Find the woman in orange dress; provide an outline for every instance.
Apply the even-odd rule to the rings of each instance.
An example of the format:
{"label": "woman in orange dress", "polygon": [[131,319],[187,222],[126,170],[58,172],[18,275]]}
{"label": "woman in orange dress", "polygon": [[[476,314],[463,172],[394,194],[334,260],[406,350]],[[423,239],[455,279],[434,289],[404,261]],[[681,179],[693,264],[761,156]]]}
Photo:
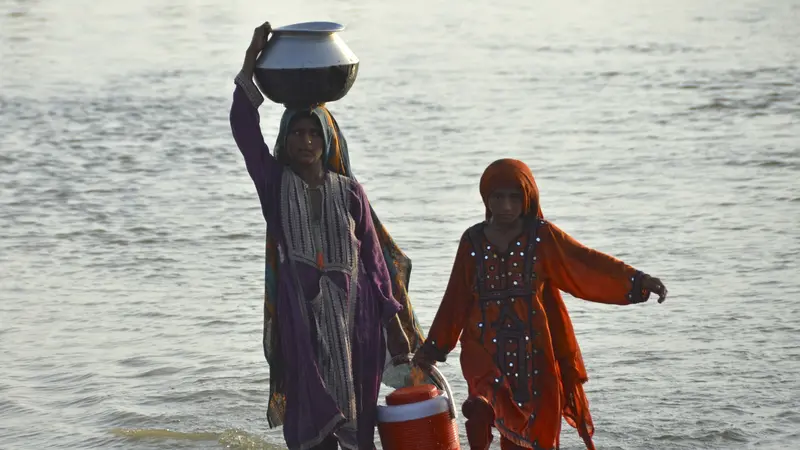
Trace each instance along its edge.
{"label": "woman in orange dress", "polygon": [[612,257],[585,247],[554,225],[544,220],[540,207],[538,189],[530,169],[521,160],[503,159],[490,164],[480,180],[480,192],[486,207],[487,220],[468,229],[462,236],[446,291],[424,345],[415,355],[415,363],[422,365],[444,362],[460,338],[462,371],[469,388],[469,397],[463,406],[470,449],[488,449],[492,439],[492,426],[501,434],[501,448],[558,449],[562,416],[577,429],[589,450],[594,449],[592,421],[582,384],[588,379],[569,316],[559,291],[564,291],[576,297],[600,303],[623,305],[645,302],[653,292],[659,296],[659,304],[665,300],[667,292],[660,280],[642,273]]}

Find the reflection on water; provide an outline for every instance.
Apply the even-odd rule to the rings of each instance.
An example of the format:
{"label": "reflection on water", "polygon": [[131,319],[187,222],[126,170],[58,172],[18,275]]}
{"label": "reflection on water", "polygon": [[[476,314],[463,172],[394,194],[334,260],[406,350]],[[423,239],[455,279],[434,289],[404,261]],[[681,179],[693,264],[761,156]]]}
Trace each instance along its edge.
{"label": "reflection on water", "polygon": [[112,434],[125,438],[131,442],[136,441],[149,441],[154,445],[163,444],[176,445],[176,443],[187,443],[192,446],[199,445],[203,443],[217,443],[224,448],[239,450],[269,450],[281,448],[265,442],[261,439],[239,430],[227,430],[221,433],[201,432],[182,432],[159,429],[118,429],[112,429]]}

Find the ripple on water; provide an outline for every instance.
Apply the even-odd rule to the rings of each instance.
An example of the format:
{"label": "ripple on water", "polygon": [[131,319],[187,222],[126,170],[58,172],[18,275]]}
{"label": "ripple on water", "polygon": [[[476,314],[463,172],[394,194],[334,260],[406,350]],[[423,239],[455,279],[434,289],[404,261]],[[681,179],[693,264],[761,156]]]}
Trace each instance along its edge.
{"label": "ripple on water", "polygon": [[168,366],[164,366],[166,367],[161,367],[147,370],[131,376],[133,378],[139,378],[162,377],[169,376],[181,373],[186,369],[184,368],[174,367]]}

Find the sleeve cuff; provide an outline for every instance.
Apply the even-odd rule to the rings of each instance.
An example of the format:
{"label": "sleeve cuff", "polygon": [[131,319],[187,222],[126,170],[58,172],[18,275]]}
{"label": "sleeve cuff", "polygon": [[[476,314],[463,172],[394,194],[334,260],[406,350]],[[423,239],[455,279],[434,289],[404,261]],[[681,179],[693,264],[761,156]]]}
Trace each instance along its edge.
{"label": "sleeve cuff", "polygon": [[651,292],[643,288],[642,285],[643,278],[645,275],[641,271],[637,271],[630,279],[632,283],[632,287],[626,297],[628,301],[632,304],[640,303],[645,302],[649,299]]}
{"label": "sleeve cuff", "polygon": [[248,77],[241,72],[235,76],[235,83],[242,88],[253,106],[257,108],[264,102],[264,98],[260,91],[252,80],[252,77]]}
{"label": "sleeve cuff", "polygon": [[447,357],[447,353],[437,347],[435,340],[427,339],[422,346],[420,350],[424,353],[423,354],[439,362],[445,362]]}

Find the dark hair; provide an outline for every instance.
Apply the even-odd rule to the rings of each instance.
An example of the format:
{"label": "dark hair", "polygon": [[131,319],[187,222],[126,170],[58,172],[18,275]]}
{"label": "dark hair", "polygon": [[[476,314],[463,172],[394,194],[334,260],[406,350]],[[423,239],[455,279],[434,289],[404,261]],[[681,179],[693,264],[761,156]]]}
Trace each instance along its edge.
{"label": "dark hair", "polygon": [[316,124],[322,128],[322,124],[320,122],[319,118],[310,110],[303,110],[294,114],[289,123],[288,126],[287,132],[291,131],[292,127],[298,120],[307,119],[313,120]]}

